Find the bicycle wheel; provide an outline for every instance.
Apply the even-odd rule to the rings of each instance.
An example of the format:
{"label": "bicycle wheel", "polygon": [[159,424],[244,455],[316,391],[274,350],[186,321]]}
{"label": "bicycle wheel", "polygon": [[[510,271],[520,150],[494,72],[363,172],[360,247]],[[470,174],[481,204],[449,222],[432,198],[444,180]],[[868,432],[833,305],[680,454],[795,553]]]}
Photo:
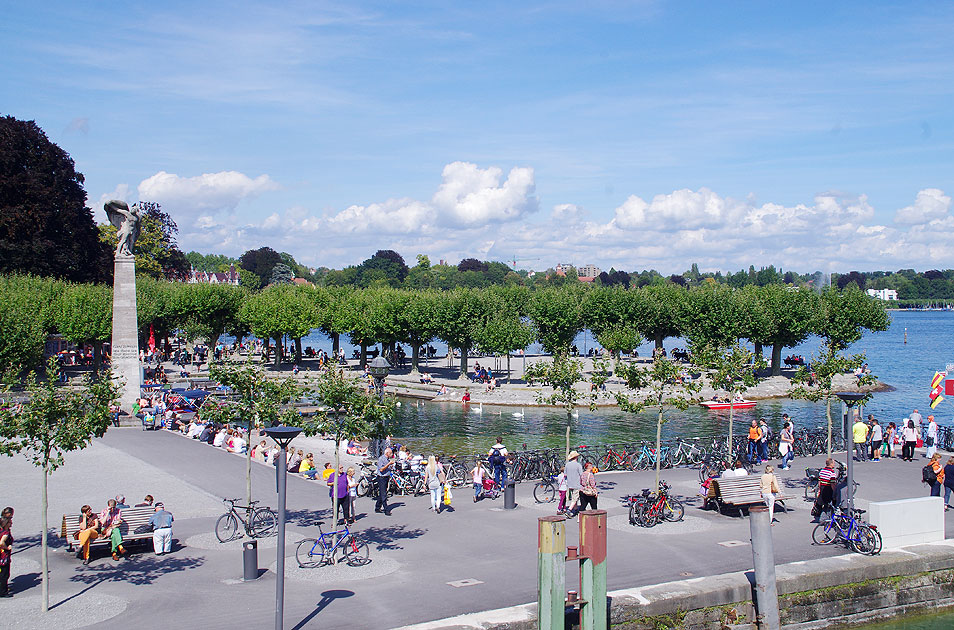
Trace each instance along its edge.
{"label": "bicycle wheel", "polygon": [[556,492],[554,484],[551,482],[547,482],[541,481],[536,484],[533,491],[534,498],[537,503],[549,503],[554,501]]}
{"label": "bicycle wheel", "polygon": [[818,482],[811,482],[805,486],[804,492],[806,501],[814,501],[817,495],[818,489]]}
{"label": "bicycle wheel", "polygon": [[258,508],[253,515],[250,524],[249,529],[252,536],[258,538],[271,536],[277,534],[277,514],[269,508]]}
{"label": "bicycle wheel", "polygon": [[370,563],[369,554],[369,545],[365,542],[358,540],[353,535],[349,535],[348,539],[342,542],[341,547],[343,549],[344,559],[349,566],[362,566]]}
{"label": "bicycle wheel", "polygon": [[370,491],[371,487],[370,483],[366,477],[362,477],[358,482],[357,486],[356,491],[358,497],[363,497],[367,496]]}
{"label": "bicycle wheel", "polygon": [[684,514],[684,506],[679,500],[669,497],[668,497],[661,507],[661,515],[664,520],[672,522],[682,521]]}
{"label": "bicycle wheel", "polygon": [[318,540],[313,538],[300,541],[297,546],[295,556],[300,568],[313,568],[318,566],[324,562],[325,558],[325,550]]}
{"label": "bicycle wheel", "polygon": [[215,525],[215,534],[220,543],[228,542],[235,539],[238,535],[239,528],[238,525],[238,520],[234,513],[229,512],[220,516]]}
{"label": "bicycle wheel", "polygon": [[635,526],[640,524],[639,521],[638,506],[639,504],[635,502],[631,502],[629,510],[629,520],[630,524]]}
{"label": "bicycle wheel", "polygon": [[820,523],[812,530],[812,539],[815,544],[822,545],[827,545],[831,544],[839,538],[837,528],[829,522],[827,523]]}
{"label": "bicycle wheel", "polygon": [[850,540],[850,545],[853,550],[864,555],[874,555],[881,551],[881,538],[879,533],[866,525],[859,525],[856,529],[856,536]]}

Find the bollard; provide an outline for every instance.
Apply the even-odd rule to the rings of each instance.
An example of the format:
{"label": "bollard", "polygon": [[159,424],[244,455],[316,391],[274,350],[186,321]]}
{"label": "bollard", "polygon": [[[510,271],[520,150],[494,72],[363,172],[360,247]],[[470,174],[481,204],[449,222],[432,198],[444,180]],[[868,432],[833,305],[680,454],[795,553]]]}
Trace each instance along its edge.
{"label": "bollard", "polygon": [[548,516],[538,518],[538,594],[537,617],[539,630],[565,630],[565,608],[566,586],[565,568],[566,556],[566,532],[564,516]]}
{"label": "bollard", "polygon": [[258,579],[258,563],[257,540],[252,540],[243,544],[243,562],[244,566],[243,581],[249,581]]}
{"label": "bollard", "polygon": [[504,509],[512,510],[516,508],[515,497],[515,482],[508,480],[505,485],[504,492]]}
{"label": "bollard", "polygon": [[758,627],[763,630],[780,630],[780,620],[772,532],[768,509],[766,506],[756,506],[749,508],[749,516],[755,574],[755,587]]}
{"label": "bollard", "polygon": [[607,626],[607,582],[606,567],[607,545],[607,514],[605,510],[589,510],[579,513],[580,535],[580,597],[581,601],[580,630],[605,630]]}

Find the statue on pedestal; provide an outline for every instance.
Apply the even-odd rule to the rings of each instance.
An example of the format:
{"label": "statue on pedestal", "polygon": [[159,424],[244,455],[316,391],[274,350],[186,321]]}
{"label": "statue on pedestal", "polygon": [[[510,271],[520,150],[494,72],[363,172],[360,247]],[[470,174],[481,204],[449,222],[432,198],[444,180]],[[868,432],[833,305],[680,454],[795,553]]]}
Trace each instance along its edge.
{"label": "statue on pedestal", "polygon": [[115,257],[134,257],[134,245],[139,233],[140,211],[138,205],[134,205],[131,210],[125,202],[117,200],[112,200],[103,205],[111,224],[117,228],[117,234],[118,242]]}

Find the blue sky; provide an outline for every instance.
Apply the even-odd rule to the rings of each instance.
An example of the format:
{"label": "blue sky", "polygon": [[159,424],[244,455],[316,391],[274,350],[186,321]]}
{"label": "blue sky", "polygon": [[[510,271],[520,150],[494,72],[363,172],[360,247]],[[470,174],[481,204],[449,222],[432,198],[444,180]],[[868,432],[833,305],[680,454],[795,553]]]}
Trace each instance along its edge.
{"label": "blue sky", "polygon": [[767,263],[800,271],[953,267],[954,245],[949,244],[954,138],[954,5],[943,3],[674,3],[605,1],[589,3],[286,3],[279,7],[241,3],[21,3],[7,8],[0,30],[0,113],[34,120],[76,160],[98,221],[106,198],[159,201],[179,224],[182,248],[237,255],[248,248],[269,245],[313,266],[357,263],[381,247],[396,249],[411,262],[419,252],[454,262],[464,257],[529,259],[519,266],[544,268],[560,262],[679,272],[695,261],[704,269],[730,270]]}

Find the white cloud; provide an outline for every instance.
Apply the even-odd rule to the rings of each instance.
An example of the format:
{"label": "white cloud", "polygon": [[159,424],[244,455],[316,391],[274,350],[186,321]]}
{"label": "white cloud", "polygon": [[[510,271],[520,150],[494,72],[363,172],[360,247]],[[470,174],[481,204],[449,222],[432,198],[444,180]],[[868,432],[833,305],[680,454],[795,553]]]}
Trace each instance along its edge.
{"label": "white cloud", "polygon": [[102,194],[96,207],[92,208],[95,216],[96,211],[101,210],[106,202],[113,200],[118,200],[130,202],[130,193],[128,184],[118,184],[112,192]]}
{"label": "white cloud", "polygon": [[615,212],[615,219],[620,228],[629,229],[652,228],[667,231],[672,231],[707,226],[718,226],[730,219],[731,204],[707,188],[702,188],[696,192],[684,189],[665,195],[658,195],[648,204],[638,196],[630,196]]}
{"label": "white cloud", "polygon": [[951,204],[951,197],[944,194],[942,190],[931,188],[919,191],[913,205],[907,206],[897,211],[894,222],[901,224],[925,224],[931,221],[947,218]]}
{"label": "white cloud", "polygon": [[181,177],[175,174],[160,171],[138,184],[139,199],[146,201],[154,201],[190,215],[197,211],[231,211],[244,199],[253,198],[265,192],[277,190],[281,187],[266,174],[253,178],[237,171],[225,171],[214,173],[207,173],[192,177]]}
{"label": "white cloud", "polygon": [[481,169],[472,163],[455,162],[445,166],[442,173],[442,184],[431,201],[442,223],[453,226],[478,226],[493,222],[505,222],[517,220],[537,210],[538,202],[535,196],[534,172],[532,168],[520,167],[513,168],[501,186],[502,169],[495,167]]}

